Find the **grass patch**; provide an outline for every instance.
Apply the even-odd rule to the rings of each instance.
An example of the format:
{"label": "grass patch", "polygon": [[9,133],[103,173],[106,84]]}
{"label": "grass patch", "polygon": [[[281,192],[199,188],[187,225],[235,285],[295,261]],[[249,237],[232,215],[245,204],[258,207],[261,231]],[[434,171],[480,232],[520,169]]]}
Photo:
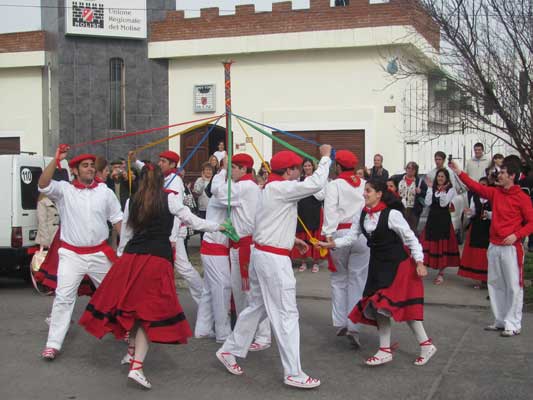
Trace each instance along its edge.
{"label": "grass patch", "polygon": [[[524,280],[533,280],[533,253],[526,253],[525,257],[524,268]],[[532,286],[524,288],[524,304],[533,304],[533,284]]]}

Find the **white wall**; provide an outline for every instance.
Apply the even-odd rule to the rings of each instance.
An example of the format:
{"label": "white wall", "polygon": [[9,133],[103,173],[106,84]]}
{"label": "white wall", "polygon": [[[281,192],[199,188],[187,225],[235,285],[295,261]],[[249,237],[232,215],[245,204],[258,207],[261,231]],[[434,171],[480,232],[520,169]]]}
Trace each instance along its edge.
{"label": "white wall", "polygon": [[21,150],[35,152],[39,154],[43,154],[43,126],[42,81],[42,67],[26,67],[24,68],[0,68],[0,137],[5,137],[20,136]]}
{"label": "white wall", "polygon": [[[388,87],[389,77],[383,70],[383,52],[377,47],[297,51],[260,54],[235,55],[232,70],[232,104],[234,112],[285,130],[352,130],[365,129],[365,164],[371,167],[373,154],[378,152],[384,155],[385,167],[393,171],[403,168],[404,159],[402,138],[400,134],[402,122],[400,108],[405,83],[400,82]],[[169,70],[170,123],[195,119],[204,115],[193,113],[193,85],[215,83],[217,92],[217,113],[224,113],[224,75],[220,56],[170,59]],[[254,140],[267,159],[271,156],[271,141],[256,132]],[[244,136],[235,122],[235,143],[245,142]],[[396,113],[384,113],[384,106],[396,106]],[[179,139],[171,139],[171,147],[179,151]],[[248,145],[247,152],[253,155],[253,149]]]}
{"label": "white wall", "polygon": [[5,33],[29,31],[40,30],[41,28],[41,7],[40,9],[41,0],[0,0],[0,33]]}

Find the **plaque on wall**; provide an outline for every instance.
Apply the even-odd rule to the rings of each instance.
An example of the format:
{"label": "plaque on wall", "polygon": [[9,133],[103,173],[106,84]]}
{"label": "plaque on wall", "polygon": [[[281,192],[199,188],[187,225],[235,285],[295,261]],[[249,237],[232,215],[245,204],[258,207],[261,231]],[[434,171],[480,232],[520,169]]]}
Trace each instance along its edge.
{"label": "plaque on wall", "polygon": [[215,91],[215,84],[205,84],[203,85],[195,85],[194,88],[193,98],[194,106],[193,104],[194,112],[199,113],[207,113],[216,111],[216,107],[215,102],[216,102]]}

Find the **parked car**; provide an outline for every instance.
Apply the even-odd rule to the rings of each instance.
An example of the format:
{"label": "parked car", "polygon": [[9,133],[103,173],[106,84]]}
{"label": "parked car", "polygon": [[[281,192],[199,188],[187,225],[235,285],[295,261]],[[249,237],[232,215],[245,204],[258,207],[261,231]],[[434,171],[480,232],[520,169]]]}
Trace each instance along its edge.
{"label": "parked car", "polygon": [[[29,266],[31,258],[37,247],[35,240],[38,226],[37,213],[37,200],[39,195],[37,183],[45,166],[51,161],[50,157],[26,154],[18,154],[16,155],[0,155],[0,181],[2,185],[3,200],[0,209],[0,276],[6,276],[11,275],[29,278]],[[58,170],[55,179],[70,179],[69,172],[66,161],[64,161],[64,169]]]}

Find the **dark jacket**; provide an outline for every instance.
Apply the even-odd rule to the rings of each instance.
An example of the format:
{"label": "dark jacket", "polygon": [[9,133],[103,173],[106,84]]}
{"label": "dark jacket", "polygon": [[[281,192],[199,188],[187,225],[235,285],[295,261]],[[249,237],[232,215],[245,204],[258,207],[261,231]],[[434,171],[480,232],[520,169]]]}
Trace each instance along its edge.
{"label": "dark jacket", "polygon": [[[120,203],[122,211],[124,211],[125,205],[127,200],[130,196],[129,183],[127,180],[121,178],[118,182],[120,186],[120,191],[118,199]],[[106,183],[110,190],[112,190],[115,194],[115,181],[109,176]],[[132,185],[132,189],[131,193],[134,194],[137,188],[137,184],[135,180],[133,180]]]}

